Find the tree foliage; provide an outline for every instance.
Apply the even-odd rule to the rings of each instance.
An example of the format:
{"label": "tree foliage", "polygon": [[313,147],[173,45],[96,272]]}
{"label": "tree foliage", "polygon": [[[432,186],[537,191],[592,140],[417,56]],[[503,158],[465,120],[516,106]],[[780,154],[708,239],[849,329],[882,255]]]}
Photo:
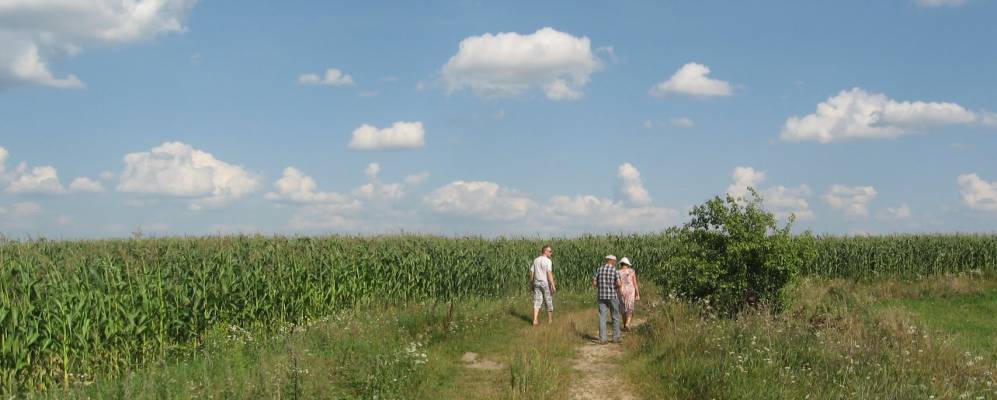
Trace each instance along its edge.
{"label": "tree foliage", "polygon": [[710,308],[728,316],[733,315],[747,307],[765,304],[778,309],[783,301],[783,289],[813,253],[812,238],[809,233],[793,238],[791,231],[794,216],[780,228],[775,216],[763,208],[762,199],[754,189],[750,188],[751,198],[716,197],[694,207],[690,213],[691,220],[679,228],[673,228],[670,232],[679,241],[678,252],[662,269],[659,279],[667,291],[694,301],[701,301]]}

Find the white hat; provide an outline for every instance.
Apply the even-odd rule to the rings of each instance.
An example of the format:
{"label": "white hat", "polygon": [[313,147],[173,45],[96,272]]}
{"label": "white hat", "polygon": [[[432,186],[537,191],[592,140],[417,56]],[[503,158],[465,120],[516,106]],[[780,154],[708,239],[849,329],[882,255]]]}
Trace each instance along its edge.
{"label": "white hat", "polygon": [[618,259],[613,255],[608,255],[604,258],[607,260],[611,260],[615,261]]}
{"label": "white hat", "polygon": [[631,265],[631,264],[630,260],[626,257],[623,257],[619,262],[620,264]]}

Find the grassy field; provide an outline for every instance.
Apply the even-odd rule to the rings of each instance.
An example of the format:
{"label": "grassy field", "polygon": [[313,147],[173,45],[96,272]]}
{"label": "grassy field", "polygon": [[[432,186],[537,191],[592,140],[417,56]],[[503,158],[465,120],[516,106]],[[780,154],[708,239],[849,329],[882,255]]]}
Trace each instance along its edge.
{"label": "grassy field", "polygon": [[[411,344],[446,347],[454,340],[501,343],[518,332],[508,296],[515,293],[525,298],[526,266],[547,240],[460,238],[417,236],[291,238],[238,236],[63,242],[39,240],[27,242],[0,241],[0,382],[4,393],[36,392],[110,381],[119,392],[133,395],[155,393],[171,381],[196,383],[195,377],[219,377],[203,385],[222,388],[226,378],[240,389],[239,374],[281,374],[269,366],[303,362],[308,340],[291,333],[313,326],[329,333],[310,352],[333,360],[372,349],[397,356]],[[919,279],[950,275],[991,276],[997,272],[997,235],[907,235],[884,237],[843,237],[799,238],[814,244],[817,256],[804,266],[802,283],[817,279],[837,279],[859,286],[834,289],[843,283],[829,284],[831,293],[845,293],[873,282]],[[666,234],[655,235],[587,236],[552,240],[559,285],[569,293],[583,293],[590,273],[605,253],[630,256],[648,284],[674,253],[675,241]],[[510,371],[520,371],[521,379],[508,378],[522,389],[537,379],[532,371],[558,370],[557,366],[536,369],[528,366],[551,365],[550,353],[563,355],[571,346],[554,341],[549,354],[517,350],[502,356]],[[882,300],[898,314],[920,316],[926,325],[943,329],[969,325],[958,319],[946,322],[929,298],[910,296]],[[365,389],[366,382],[383,382],[351,375],[344,368],[316,365],[308,373],[339,371],[327,378],[345,391],[338,398],[383,392],[381,388]],[[236,392],[237,397],[307,392],[301,372],[288,375],[290,390],[279,379],[253,375],[257,392]],[[420,394],[429,389],[409,387],[385,357],[350,360],[360,372],[373,365],[393,377],[384,393]],[[812,317],[819,323],[873,321],[873,311],[854,312],[845,305],[841,315]],[[452,334],[434,331],[442,319],[470,318],[465,326],[489,326],[479,334],[473,328]],[[958,340],[986,347],[991,321],[981,315],[976,334],[965,333]],[[429,356],[428,367],[412,368],[447,383],[447,372]],[[229,337],[254,340],[243,348],[215,351]],[[372,342],[354,340],[350,332],[380,332]],[[356,318],[357,310],[374,310],[370,318]],[[992,295],[983,293],[981,302],[992,305]],[[991,307],[959,309],[970,314]],[[979,303],[972,297],[953,302]],[[452,315],[446,304],[459,304]],[[819,307],[840,307],[830,302]]]}
{"label": "grassy field", "polygon": [[[130,399],[195,398],[384,399],[444,398],[489,399],[561,398],[572,377],[572,372],[565,362],[572,354],[576,338],[569,321],[560,321],[563,315],[584,310],[589,304],[589,294],[575,292],[558,295],[558,322],[553,326],[532,327],[529,322],[531,309],[527,295],[454,303],[417,303],[403,306],[345,311],[268,336],[247,332],[233,326],[218,326],[205,335],[203,350],[183,361],[151,366],[114,379],[77,383],[69,391],[58,389],[30,398],[113,398]],[[494,364],[482,369],[471,368],[460,359],[469,351]]]}
{"label": "grassy field", "polygon": [[797,399],[802,398],[893,398],[984,399],[997,398],[997,354],[993,351],[997,333],[993,328],[993,299],[997,292],[997,281],[976,277],[938,277],[912,282],[885,281],[863,284],[839,280],[805,279],[795,284],[791,307],[776,317],[762,310],[745,314],[735,320],[719,319],[704,315],[701,308],[669,300],[657,306],[650,323],[643,325],[636,341],[630,343],[634,357],[627,368],[638,373],[634,383],[645,398]]}
{"label": "grassy field", "polygon": [[[817,398],[888,398],[987,399],[997,397],[997,353],[985,346],[997,340],[996,330],[945,320],[956,311],[966,320],[993,324],[992,305],[997,289],[997,278],[965,275],[909,281],[888,280],[871,283],[806,278],[793,285],[792,306],[779,316],[756,310],[733,320],[715,318],[699,307],[662,297],[648,287],[638,316],[648,321],[626,337],[623,348],[627,355],[620,363],[635,398],[701,399],[706,398],[780,399]],[[578,347],[597,326],[591,292],[578,290],[559,294],[555,325],[529,326],[530,300],[528,294],[455,303],[424,303],[342,312],[289,329],[287,333],[263,337],[221,325],[207,334],[203,351],[182,362],[158,365],[74,389],[47,393],[39,398],[209,398],[424,399],[447,398],[478,399],[568,399],[569,388],[578,380],[578,372],[571,368]],[[476,352],[496,369],[474,369],[460,359],[467,352]]]}

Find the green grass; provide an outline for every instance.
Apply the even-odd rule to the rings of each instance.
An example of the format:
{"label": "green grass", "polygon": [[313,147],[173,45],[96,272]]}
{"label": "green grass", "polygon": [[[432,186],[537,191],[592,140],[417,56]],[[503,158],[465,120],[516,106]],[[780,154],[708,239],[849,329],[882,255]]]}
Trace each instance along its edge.
{"label": "green grass", "polygon": [[944,297],[909,299],[898,299],[889,303],[911,312],[931,328],[952,333],[959,345],[965,346],[967,350],[997,356],[997,289],[991,289],[983,292]]}
{"label": "green grass", "polygon": [[[174,362],[155,364],[112,378],[86,383],[82,377],[70,390],[56,389],[47,393],[36,393],[29,398],[174,399],[202,398],[361,399],[462,398],[467,399],[558,399],[570,382],[572,370],[562,361],[571,357],[576,343],[570,340],[569,321],[559,321],[565,315],[590,305],[588,293],[558,293],[555,326],[530,327],[531,298],[526,292],[516,296],[455,302],[452,311],[449,303],[420,302],[402,306],[349,310],[296,326],[287,326],[284,333],[266,335],[227,325],[216,326],[204,335],[199,353]],[[470,350],[484,358],[505,364],[506,368],[497,371],[469,369],[459,358]]]}
{"label": "green grass", "polygon": [[[997,353],[984,354],[977,345],[994,342],[993,309],[997,278],[970,274],[912,281],[890,280],[871,283],[805,278],[795,282],[788,292],[789,302],[781,315],[761,311],[745,312],[735,319],[715,318],[698,306],[673,299],[654,299],[655,288],[647,287],[636,317],[649,320],[625,339],[624,373],[638,398],[719,398],[746,399],[849,398],[997,398]],[[179,359],[143,365],[111,378],[74,377],[74,387],[33,394],[27,398],[185,399],[189,398],[380,399],[460,398],[465,399],[561,399],[579,376],[571,367],[576,349],[595,326],[595,310],[590,291],[559,292],[554,325],[530,326],[531,296],[522,290],[511,296],[472,298],[454,302],[417,301],[402,305],[356,307],[296,325],[286,325],[279,331],[249,331],[219,323],[197,338],[196,350]],[[470,370],[459,358],[469,350],[506,366],[499,370]]]}
{"label": "green grass", "polygon": [[[968,351],[947,331],[935,329],[934,324],[922,322],[918,314],[882,304],[907,296],[953,299],[950,303],[975,305],[931,310],[930,315],[958,310],[967,320],[993,322],[992,308],[978,306],[991,296],[992,280],[941,277],[918,282],[891,281],[867,284],[836,280],[802,279],[790,291],[791,304],[782,314],[774,315],[763,310],[743,313],[736,319],[714,319],[699,307],[676,301],[666,301],[656,306],[650,320],[637,331],[637,340],[627,343],[633,356],[626,367],[633,372],[631,382],[645,398],[701,399],[706,398],[746,399],[853,398],[957,398],[984,399],[997,397],[997,357],[987,357]],[[994,340],[994,330],[974,327],[969,331],[980,334],[980,340]],[[961,323],[953,320],[949,326],[961,332]]]}
{"label": "green grass", "polygon": [[[0,396],[74,385],[98,377],[112,377],[149,365],[176,362],[199,350],[207,333],[219,326],[236,325],[265,335],[289,324],[298,324],[348,309],[385,303],[395,305],[424,301],[505,296],[523,286],[529,263],[545,242],[554,245],[557,276],[562,290],[587,287],[591,271],[606,253],[625,254],[635,260],[646,283],[661,275],[676,254],[678,242],[668,234],[639,235],[587,235],[570,238],[454,238],[417,235],[300,237],[233,236],[229,237],[138,238],[126,240],[74,241],[9,241],[0,234]],[[814,242],[817,256],[803,267],[803,275],[865,280],[901,277],[920,277],[972,271],[987,275],[997,272],[997,235],[904,235],[877,237],[820,237]]]}

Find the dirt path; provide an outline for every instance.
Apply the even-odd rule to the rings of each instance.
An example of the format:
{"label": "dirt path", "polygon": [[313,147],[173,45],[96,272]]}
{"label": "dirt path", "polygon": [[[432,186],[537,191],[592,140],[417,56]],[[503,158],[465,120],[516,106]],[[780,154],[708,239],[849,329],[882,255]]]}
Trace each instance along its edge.
{"label": "dirt path", "polygon": [[[520,328],[496,331],[478,344],[471,342],[460,348],[458,363],[463,370],[455,380],[456,386],[444,395],[471,399],[484,399],[502,397],[523,398],[523,388],[510,383],[511,366],[522,368],[522,356],[535,357],[539,348],[540,359],[530,358],[534,362],[540,362],[544,370],[528,373],[527,392],[549,398],[631,400],[640,398],[630,389],[623,366],[629,332],[624,332],[624,344],[597,344],[598,328],[596,308],[590,302],[587,296],[576,296],[565,301],[560,313],[556,314],[553,325],[547,325],[545,316],[541,316],[541,326],[529,326],[530,316],[515,307],[506,317],[508,324]],[[558,380],[556,385],[531,379],[546,379],[552,377]],[[643,323],[644,319],[638,318],[633,321],[635,327]]]}
{"label": "dirt path", "polygon": [[[571,386],[570,398],[578,400],[612,399],[617,400],[633,400],[637,398],[627,386],[622,376],[622,371],[619,364],[624,353],[622,345],[618,344],[599,344],[591,340],[577,348],[576,356],[572,361],[572,368],[580,373],[580,378]],[[644,319],[633,319],[633,327],[638,326],[643,323]],[[598,337],[596,332],[587,336]],[[607,325],[607,329],[611,329],[611,323]]]}

